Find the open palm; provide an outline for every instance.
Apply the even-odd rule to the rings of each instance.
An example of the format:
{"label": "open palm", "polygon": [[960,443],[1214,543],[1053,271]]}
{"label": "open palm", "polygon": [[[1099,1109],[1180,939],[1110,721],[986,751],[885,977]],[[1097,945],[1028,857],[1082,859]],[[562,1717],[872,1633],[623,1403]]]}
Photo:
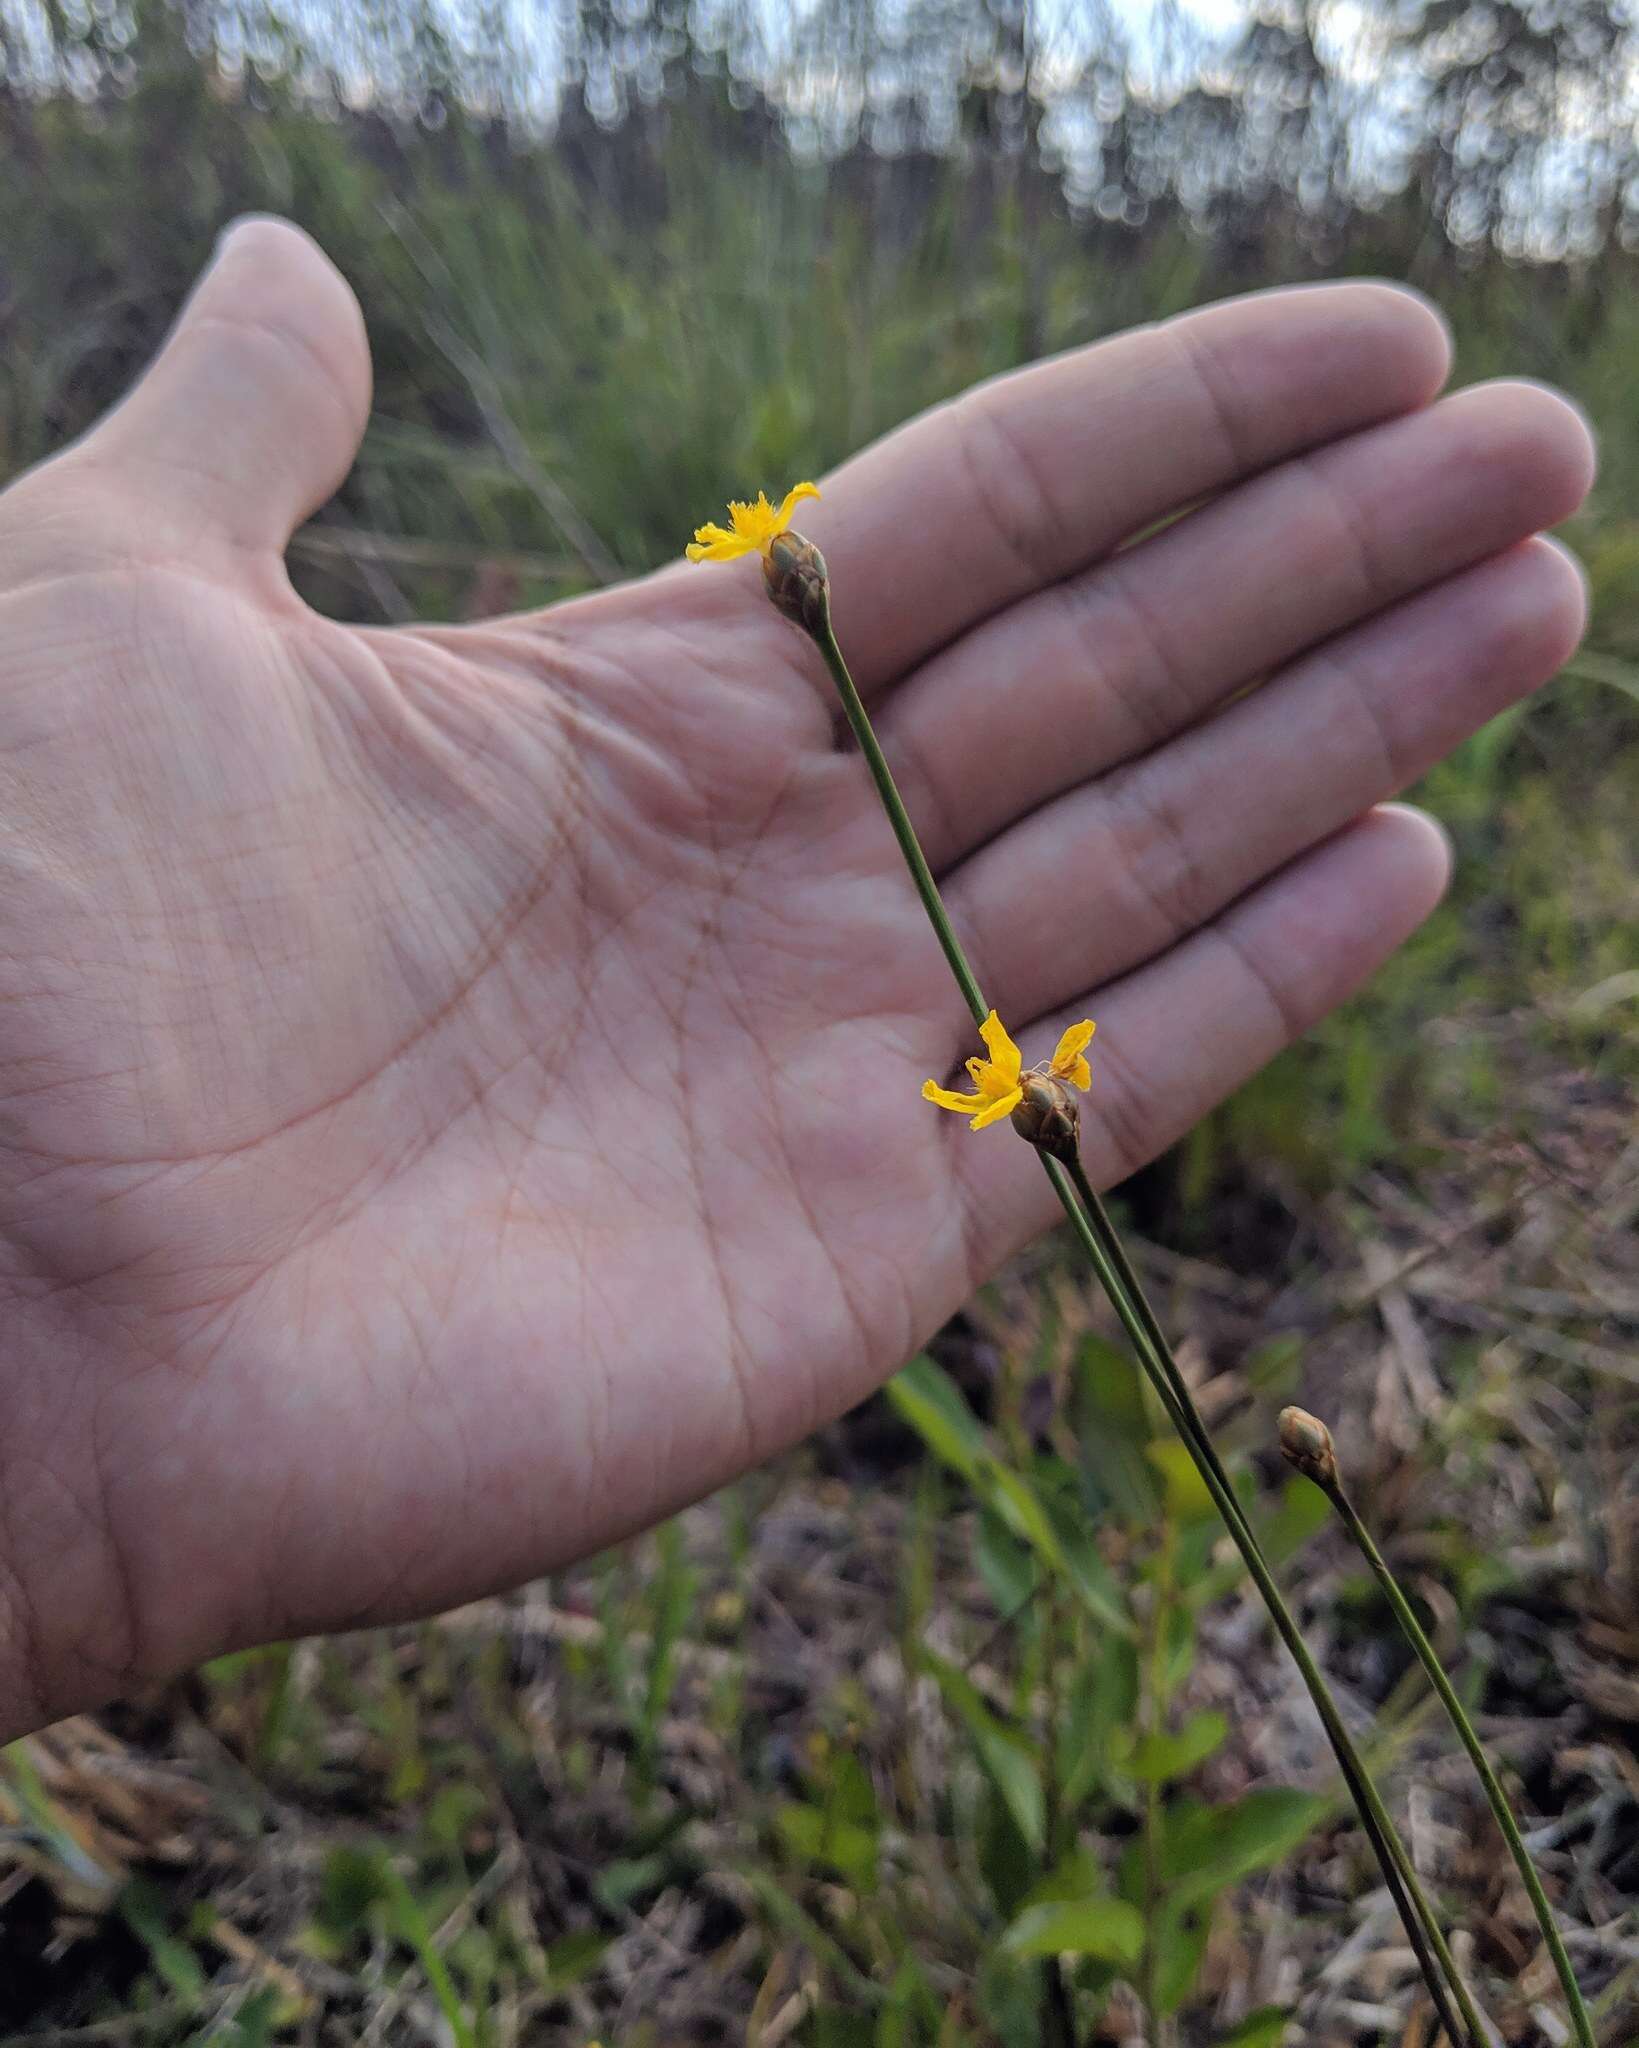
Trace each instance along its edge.
{"label": "open palm", "polygon": [[[347,469],[369,404],[363,329],[346,286],[294,230],[256,221],[233,234],[144,383],[92,436],[0,498],[0,1252],[9,1339],[0,1366],[0,1733],[238,1642],[427,1610],[555,1565],[662,1515],[860,1398],[1051,1212],[1035,1159],[1003,1129],[977,1138],[919,1098],[974,1042],[810,644],[766,605],[754,568],[684,568],[542,613],[458,629],[353,630],[309,613],[284,579],[283,545]],[[1569,407],[1531,386],[1498,386],[1430,405],[1447,365],[1439,324],[1406,294],[1353,285],[1253,298],[1041,366],[921,419],[845,467],[802,523],[830,560],[837,623],[987,990],[1032,1059],[1083,1009],[1100,1019],[1085,1150],[1105,1183],[1148,1158],[1360,981],[1434,905],[1447,871],[1441,836],[1414,812],[1373,808],[1565,658],[1581,623],[1577,573],[1536,531],[1573,510],[1589,481],[1588,437]]]}

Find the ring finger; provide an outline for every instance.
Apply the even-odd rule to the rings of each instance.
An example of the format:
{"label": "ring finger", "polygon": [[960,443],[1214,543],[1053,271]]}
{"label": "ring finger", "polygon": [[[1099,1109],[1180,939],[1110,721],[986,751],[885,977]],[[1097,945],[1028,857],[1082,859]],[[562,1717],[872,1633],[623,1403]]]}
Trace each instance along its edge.
{"label": "ring finger", "polygon": [[879,725],[884,745],[919,822],[935,872],[1031,810],[1113,765],[1160,746],[1279,663],[1570,514],[1591,477],[1592,450],[1581,418],[1552,392],[1508,383],[1473,390],[1257,478],[1115,559],[1019,604],[937,655],[885,702]]}

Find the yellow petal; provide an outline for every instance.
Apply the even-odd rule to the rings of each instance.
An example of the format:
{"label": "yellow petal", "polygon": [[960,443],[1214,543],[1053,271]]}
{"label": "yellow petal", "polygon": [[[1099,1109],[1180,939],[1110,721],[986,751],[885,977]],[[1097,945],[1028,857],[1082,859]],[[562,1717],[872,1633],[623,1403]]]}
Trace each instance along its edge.
{"label": "yellow petal", "polygon": [[990,1053],[992,1064],[1008,1089],[1014,1087],[1018,1081],[1022,1066],[1022,1055],[999,1019],[993,1008],[980,1028],[980,1034]]}
{"label": "yellow petal", "polygon": [[981,1095],[962,1095],[940,1087],[932,1079],[923,1083],[922,1093],[923,1098],[943,1108],[967,1115],[977,1109],[982,1110],[985,1106],[985,1098]]}
{"label": "yellow petal", "polygon": [[708,523],[696,529],[694,541],[685,550],[688,559],[695,562],[731,560],[751,551],[755,544],[716,524]]}
{"label": "yellow petal", "polygon": [[1011,1077],[987,1060],[971,1056],[965,1063],[967,1071],[979,1093],[985,1100],[994,1100],[1007,1093],[1017,1085],[1017,1076]]}
{"label": "yellow petal", "polygon": [[986,1127],[1009,1115],[1022,1099],[1023,1090],[1015,1086],[1011,1091],[991,1103],[972,1119],[971,1128],[976,1131]]}
{"label": "yellow petal", "polygon": [[779,506],[777,515],[778,525],[777,530],[783,532],[788,527],[796,505],[802,500],[820,498],[820,492],[812,482],[800,482],[789,490]]}
{"label": "yellow petal", "polygon": [[1068,1081],[1083,1092],[1091,1086],[1090,1066],[1083,1055],[1085,1047],[1092,1041],[1096,1027],[1092,1021],[1084,1020],[1063,1032],[1051,1062],[1050,1071],[1057,1078]]}

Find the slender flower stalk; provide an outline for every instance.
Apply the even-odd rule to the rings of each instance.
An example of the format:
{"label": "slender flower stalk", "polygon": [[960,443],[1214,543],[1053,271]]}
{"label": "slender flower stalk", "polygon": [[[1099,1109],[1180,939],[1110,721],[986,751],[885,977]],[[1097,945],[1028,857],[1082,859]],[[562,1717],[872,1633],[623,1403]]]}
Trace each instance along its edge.
{"label": "slender flower stalk", "polygon": [[1331,1692],[1274,1579],[1256,1536],[1214,1450],[1201,1448],[1210,1441],[1169,1348],[1163,1344],[1170,1372],[1158,1364],[1143,1324],[1075,1194],[1074,1183],[1059,1162],[1043,1158],[1049,1177],[1170,1421],[1185,1444],[1310,1695],[1406,1933],[1441,2024],[1451,2042],[1485,2048],[1489,2037],[1401,1838],[1346,1727]]}
{"label": "slender flower stalk", "polygon": [[[1210,1465],[1223,1494],[1233,1503],[1250,1541],[1256,1540],[1177,1366],[1164,1332],[1098,1195],[1091,1186],[1078,1155],[1069,1170],[1079,1199],[1140,1320],[1158,1368],[1164,1372],[1178,1402],[1180,1431],[1200,1462]],[[1374,1847],[1394,1860],[1401,1887],[1389,1886],[1404,1919],[1404,1900],[1414,1909],[1428,1945],[1456,1999],[1470,2035],[1479,2042],[1486,2038],[1481,2019],[1402,1841],[1382,1807],[1369,1772],[1359,1758],[1358,1788],[1346,1765],[1343,1771]],[[1318,1477],[1306,1463],[1293,1459],[1310,1478]],[[1324,1451],[1330,1453],[1329,1436]]]}
{"label": "slender flower stalk", "polygon": [[[1455,2048],[1486,2048],[1487,2037],[1401,1840],[1339,1715],[1334,1699],[1288,1608],[1197,1411],[1174,1355],[1099,1200],[1079,1164],[1073,1101],[1057,1074],[1058,1057],[1066,1055],[1067,1034],[1051,1074],[1069,1118],[1068,1132],[1055,1123],[1051,1138],[1031,1137],[1050,1182],[1118,1317],[1157,1398],[1189,1452],[1312,1698],[1415,1955],[1441,2025]],[[832,628],[827,572],[820,551],[788,527],[795,492],[776,510],[760,498],[754,513],[735,507],[735,534],[704,527],[697,532],[698,559],[727,559],[732,554],[760,552],[769,598],[810,635],[824,660],[934,934],[993,1058],[970,1067],[984,1099],[974,1123],[988,1122],[1004,1091],[997,1085],[997,1064],[1005,1038],[965,955]],[[968,1108],[967,1101],[955,1098],[944,1106]]]}
{"label": "slender flower stalk", "polygon": [[823,630],[812,635],[836,686],[845,716],[857,741],[925,911],[956,982],[976,1022],[982,1027],[991,1012],[954,930],[904,804],[836,640],[827,609]]}
{"label": "slender flower stalk", "polygon": [[1597,2048],[1593,2026],[1558,1925],[1503,1788],[1454,1687],[1393,1572],[1343,1486],[1331,1436],[1324,1424],[1301,1410],[1287,1408],[1279,1419],[1281,1448],[1291,1462],[1322,1489],[1380,1585],[1407,1640],[1427,1674],[1471,1762],[1527,1892],[1556,1970],[1580,2048]]}

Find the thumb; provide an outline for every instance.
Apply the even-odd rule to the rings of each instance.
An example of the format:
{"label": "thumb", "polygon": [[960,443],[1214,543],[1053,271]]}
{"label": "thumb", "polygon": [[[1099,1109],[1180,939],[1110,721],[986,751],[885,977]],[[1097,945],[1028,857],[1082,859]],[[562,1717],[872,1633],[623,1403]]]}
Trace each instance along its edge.
{"label": "thumb", "polygon": [[121,470],[163,526],[253,552],[280,553],[298,524],[332,494],[351,467],[368,417],[371,383],[368,344],[357,300],[337,270],[303,231],[273,218],[252,217],[230,228],[158,355],[133,391],[91,435],[84,453]]}

